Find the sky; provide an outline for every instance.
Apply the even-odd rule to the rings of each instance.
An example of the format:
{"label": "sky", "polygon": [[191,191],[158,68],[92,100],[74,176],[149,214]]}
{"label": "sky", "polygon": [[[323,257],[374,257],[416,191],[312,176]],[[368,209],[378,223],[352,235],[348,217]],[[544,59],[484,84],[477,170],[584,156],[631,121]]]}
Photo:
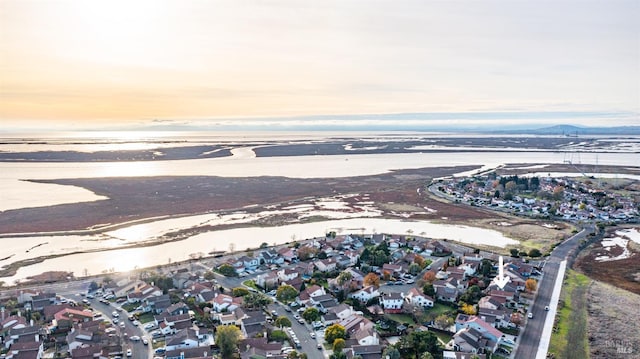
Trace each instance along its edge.
{"label": "sky", "polygon": [[262,0],[197,1],[189,0],[76,0],[0,0],[0,120],[3,128],[114,128],[263,123],[314,123],[320,120],[341,124],[384,122],[393,126],[411,120],[417,124],[510,125],[519,123],[601,125],[639,125],[640,116],[640,1],[532,1],[518,0],[490,1]]}

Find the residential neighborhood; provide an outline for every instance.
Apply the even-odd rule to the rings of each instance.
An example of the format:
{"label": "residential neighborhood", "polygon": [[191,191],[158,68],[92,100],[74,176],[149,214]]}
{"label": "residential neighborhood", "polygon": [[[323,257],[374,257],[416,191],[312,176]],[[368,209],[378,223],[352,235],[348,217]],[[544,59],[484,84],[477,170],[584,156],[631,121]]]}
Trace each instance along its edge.
{"label": "residential neighborhood", "polygon": [[609,190],[603,189],[596,179],[581,180],[574,178],[499,176],[493,172],[487,175],[464,178],[453,178],[441,181],[431,186],[438,192],[446,195],[455,201],[476,206],[482,206],[517,214],[546,218],[555,218],[570,221],[584,221],[591,220],[615,223],[636,223],[640,217],[640,209],[636,200],[618,190]]}
{"label": "residential neighborhood", "polygon": [[509,282],[501,287],[494,281],[499,267],[495,255],[482,257],[478,250],[460,245],[417,236],[376,234],[340,235],[328,233],[322,237],[273,248],[266,247],[233,255],[198,260],[186,264],[97,278],[84,290],[71,293],[19,289],[2,298],[1,336],[4,359],[72,358],[77,359],[150,358],[203,358],[208,357],[275,358],[372,358],[409,357],[412,352],[430,352],[434,358],[500,357],[509,358],[517,345],[519,332],[531,317],[527,312],[535,297],[536,283],[542,275],[545,262],[506,257],[502,269]]}

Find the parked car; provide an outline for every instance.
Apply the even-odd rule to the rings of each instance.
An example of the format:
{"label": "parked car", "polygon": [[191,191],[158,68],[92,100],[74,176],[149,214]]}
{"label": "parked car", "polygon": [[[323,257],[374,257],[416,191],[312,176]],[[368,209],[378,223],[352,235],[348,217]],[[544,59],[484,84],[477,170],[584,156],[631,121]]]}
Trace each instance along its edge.
{"label": "parked car", "polygon": [[531,312],[530,311],[527,315],[528,318],[531,319],[533,318],[533,313]]}
{"label": "parked car", "polygon": [[126,357],[131,357],[132,355],[132,351],[131,349],[127,349],[126,355],[128,356]]}
{"label": "parked car", "polygon": [[139,336],[135,335],[133,336],[131,336],[130,339],[132,341],[139,341],[142,339]]}

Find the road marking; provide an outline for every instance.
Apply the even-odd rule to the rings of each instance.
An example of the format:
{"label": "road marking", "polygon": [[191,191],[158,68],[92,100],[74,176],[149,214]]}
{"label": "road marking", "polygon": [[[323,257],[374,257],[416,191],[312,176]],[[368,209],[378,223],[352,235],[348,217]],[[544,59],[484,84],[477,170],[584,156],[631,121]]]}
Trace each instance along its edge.
{"label": "road marking", "polygon": [[564,277],[567,261],[565,259],[560,263],[553,291],[550,302],[550,309],[546,316],[544,325],[537,351],[536,359],[544,359],[547,357],[547,353],[549,346],[556,313]]}

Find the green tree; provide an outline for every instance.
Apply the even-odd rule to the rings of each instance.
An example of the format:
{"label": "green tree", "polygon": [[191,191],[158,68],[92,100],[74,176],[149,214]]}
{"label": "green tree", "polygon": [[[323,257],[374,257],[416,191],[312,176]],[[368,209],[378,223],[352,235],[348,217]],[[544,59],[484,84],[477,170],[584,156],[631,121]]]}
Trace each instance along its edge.
{"label": "green tree", "polygon": [[409,265],[408,270],[410,274],[415,275],[419,273],[422,269],[419,264],[415,263],[413,263]]}
{"label": "green tree", "polygon": [[351,272],[346,271],[342,271],[338,276],[336,280],[338,284],[342,287],[347,283],[351,281],[352,280],[352,276]]}
{"label": "green tree", "polygon": [[210,281],[214,279],[215,279],[215,275],[213,271],[206,271],[203,276],[206,280]]}
{"label": "green tree", "polygon": [[543,254],[538,249],[534,248],[529,251],[529,256],[533,258],[539,257]]}
{"label": "green tree", "polygon": [[419,358],[423,352],[435,353],[439,352],[438,340],[434,333],[427,331],[415,331],[407,335],[402,337],[398,344],[400,348],[399,348],[403,358],[408,357]]}
{"label": "green tree", "polygon": [[273,330],[271,333],[270,339],[274,341],[283,342],[289,339],[287,335],[284,331],[280,330]]}
{"label": "green tree", "polygon": [[274,322],[275,326],[282,328],[285,327],[291,327],[292,324],[289,318],[285,316],[278,316]]}
{"label": "green tree", "polygon": [[434,321],[436,325],[437,326],[441,329],[446,329],[452,326],[454,321],[451,317],[446,314],[441,314],[436,317]]}
{"label": "green tree", "polygon": [[271,303],[271,299],[261,293],[251,292],[245,296],[244,295],[243,302],[245,307],[249,309],[261,309],[265,307]]}
{"label": "green tree", "polygon": [[325,339],[329,344],[333,345],[334,341],[339,338],[344,339],[346,338],[346,331],[345,327],[341,325],[336,323],[326,328],[325,333]]}
{"label": "green tree", "polygon": [[428,283],[423,286],[422,290],[425,295],[431,296],[431,297],[435,295],[435,289],[433,285],[429,283]]}
{"label": "green tree", "polygon": [[320,313],[318,309],[314,307],[309,307],[302,313],[302,317],[309,323],[311,323],[320,319]]}
{"label": "green tree", "polygon": [[511,248],[513,249],[510,249],[510,253],[512,257],[517,258],[519,257],[519,250],[515,248]]}
{"label": "green tree", "polygon": [[277,300],[288,304],[289,303],[293,301],[297,296],[298,295],[298,291],[292,286],[287,284],[283,284],[277,289],[276,296]]}
{"label": "green tree", "polygon": [[345,340],[341,338],[338,338],[334,341],[333,346],[333,351],[337,353],[338,352],[343,352],[341,351],[345,348],[346,344]]}
{"label": "green tree", "polygon": [[224,264],[222,264],[218,269],[219,273],[227,277],[237,277],[238,275],[234,267],[226,263]]}
{"label": "green tree", "polygon": [[431,353],[427,352],[421,354],[420,359],[434,359],[433,355]]}
{"label": "green tree", "polygon": [[401,355],[399,351],[395,347],[391,346],[389,346],[383,351],[382,356],[382,358],[395,359],[401,359]]}
{"label": "green tree", "polygon": [[261,242],[260,248],[263,249],[267,248],[268,247],[268,243],[264,242],[262,244]]}
{"label": "green tree", "polygon": [[223,358],[231,358],[236,349],[241,336],[240,330],[235,325],[221,326],[223,325],[217,327],[216,336],[215,340],[220,349]]}
{"label": "green tree", "polygon": [[88,289],[90,293],[91,292],[96,291],[99,287],[98,283],[96,281],[92,281],[90,284]]}
{"label": "green tree", "polygon": [[240,287],[234,287],[232,290],[232,296],[234,297],[238,297],[245,296],[250,293],[249,292],[246,288]]}

